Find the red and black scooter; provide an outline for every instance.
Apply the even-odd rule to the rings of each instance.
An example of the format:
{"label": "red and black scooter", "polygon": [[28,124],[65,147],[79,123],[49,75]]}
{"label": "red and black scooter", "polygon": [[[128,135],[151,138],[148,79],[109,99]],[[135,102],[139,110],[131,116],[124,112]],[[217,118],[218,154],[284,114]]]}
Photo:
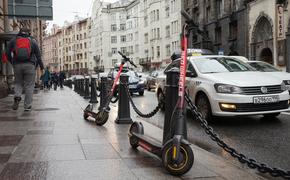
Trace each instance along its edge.
{"label": "red and black scooter", "polygon": [[115,91],[121,74],[124,66],[126,62],[128,62],[135,67],[137,67],[131,60],[119,51],[118,52],[122,57],[123,58],[116,77],[115,78],[106,102],[105,106],[97,113],[93,112],[93,106],[94,105],[90,104],[85,108],[84,113],[84,117],[86,120],[89,116],[95,119],[95,121],[96,125],[100,126],[104,125],[107,121],[109,117],[109,113],[110,109],[109,106],[111,101],[114,96]]}
{"label": "red and black scooter", "polygon": [[144,130],[143,126],[141,122],[134,122],[131,126],[129,130],[129,140],[132,148],[136,148],[139,146],[153,154],[154,154],[162,158],[163,166],[170,174],[175,175],[181,175],[189,171],[193,165],[194,157],[190,144],[185,138],[185,134],[186,130],[184,113],[185,105],[185,80],[186,76],[187,56],[187,47],[188,39],[190,32],[195,27],[193,21],[186,12],[182,11],[181,13],[186,19],[185,23],[182,30],[182,57],[180,61],[180,71],[178,87],[178,99],[173,113],[176,113],[176,116],[171,116],[172,118],[176,117],[175,119],[171,119],[171,124],[170,129],[172,129],[174,133],[166,142],[157,142],[154,138],[144,135]]}

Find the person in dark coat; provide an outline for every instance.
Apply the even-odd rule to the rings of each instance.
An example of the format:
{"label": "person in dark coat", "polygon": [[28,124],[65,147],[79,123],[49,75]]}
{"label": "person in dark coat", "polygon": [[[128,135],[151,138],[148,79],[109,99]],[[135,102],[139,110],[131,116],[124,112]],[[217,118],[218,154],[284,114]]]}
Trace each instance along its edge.
{"label": "person in dark coat", "polygon": [[65,79],[66,79],[66,76],[64,72],[62,70],[59,74],[59,82],[60,88],[63,88],[63,84]]}

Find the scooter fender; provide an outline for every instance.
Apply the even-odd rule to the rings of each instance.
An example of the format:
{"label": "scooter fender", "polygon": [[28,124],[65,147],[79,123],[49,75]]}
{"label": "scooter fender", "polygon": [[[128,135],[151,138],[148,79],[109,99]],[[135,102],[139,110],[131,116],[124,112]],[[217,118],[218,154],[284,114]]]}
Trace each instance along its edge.
{"label": "scooter fender", "polygon": [[134,126],[136,126],[138,130],[138,134],[139,134],[143,135],[144,133],[144,128],[142,123],[140,122],[135,121],[135,122],[132,123],[130,127],[128,135],[131,136],[132,136],[130,129]]}
{"label": "scooter fender", "polygon": [[[181,140],[181,144],[190,145],[192,144],[187,140],[182,138]],[[163,146],[162,149],[163,152],[164,147],[167,147],[165,146],[171,143],[173,143],[173,139],[168,140]]]}

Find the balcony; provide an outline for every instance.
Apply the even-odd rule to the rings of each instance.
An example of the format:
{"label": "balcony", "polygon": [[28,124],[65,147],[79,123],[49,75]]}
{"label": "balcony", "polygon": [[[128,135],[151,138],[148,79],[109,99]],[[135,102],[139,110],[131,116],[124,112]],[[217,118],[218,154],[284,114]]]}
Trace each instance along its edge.
{"label": "balcony", "polygon": [[139,60],[139,64],[142,66],[145,66],[151,64],[151,59],[147,57],[148,58],[143,58]]}
{"label": "balcony", "polygon": [[104,72],[104,66],[96,66],[95,68],[94,66],[94,70],[96,73],[103,72]]}

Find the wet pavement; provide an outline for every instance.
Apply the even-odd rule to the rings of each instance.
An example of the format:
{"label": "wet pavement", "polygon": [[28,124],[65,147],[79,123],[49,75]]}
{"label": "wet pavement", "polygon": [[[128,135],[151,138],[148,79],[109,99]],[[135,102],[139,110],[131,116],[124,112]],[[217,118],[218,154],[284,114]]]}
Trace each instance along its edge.
{"label": "wet pavement", "polygon": [[[60,180],[121,179],[188,179],[264,179],[256,173],[256,172],[240,166],[206,151],[192,144],[192,148],[195,156],[195,161],[191,170],[186,174],[181,177],[175,177],[168,174],[162,167],[161,161],[157,157],[153,156],[139,148],[137,151],[130,148],[127,136],[129,125],[119,125],[114,122],[117,116],[117,106],[112,104],[111,108],[109,121],[102,127],[98,127],[92,122],[84,121],[82,110],[89,103],[74,92],[67,88],[63,90],[44,92],[42,91],[35,95],[33,109],[31,112],[23,112],[23,101],[18,111],[13,111],[10,107],[14,98],[11,96],[0,100],[0,180],[34,180],[43,179]],[[133,120],[141,120],[145,127],[145,134],[149,134],[158,139],[162,138],[162,130],[140,118],[131,110],[131,116]],[[154,118],[161,118],[161,116],[157,116]]]}

